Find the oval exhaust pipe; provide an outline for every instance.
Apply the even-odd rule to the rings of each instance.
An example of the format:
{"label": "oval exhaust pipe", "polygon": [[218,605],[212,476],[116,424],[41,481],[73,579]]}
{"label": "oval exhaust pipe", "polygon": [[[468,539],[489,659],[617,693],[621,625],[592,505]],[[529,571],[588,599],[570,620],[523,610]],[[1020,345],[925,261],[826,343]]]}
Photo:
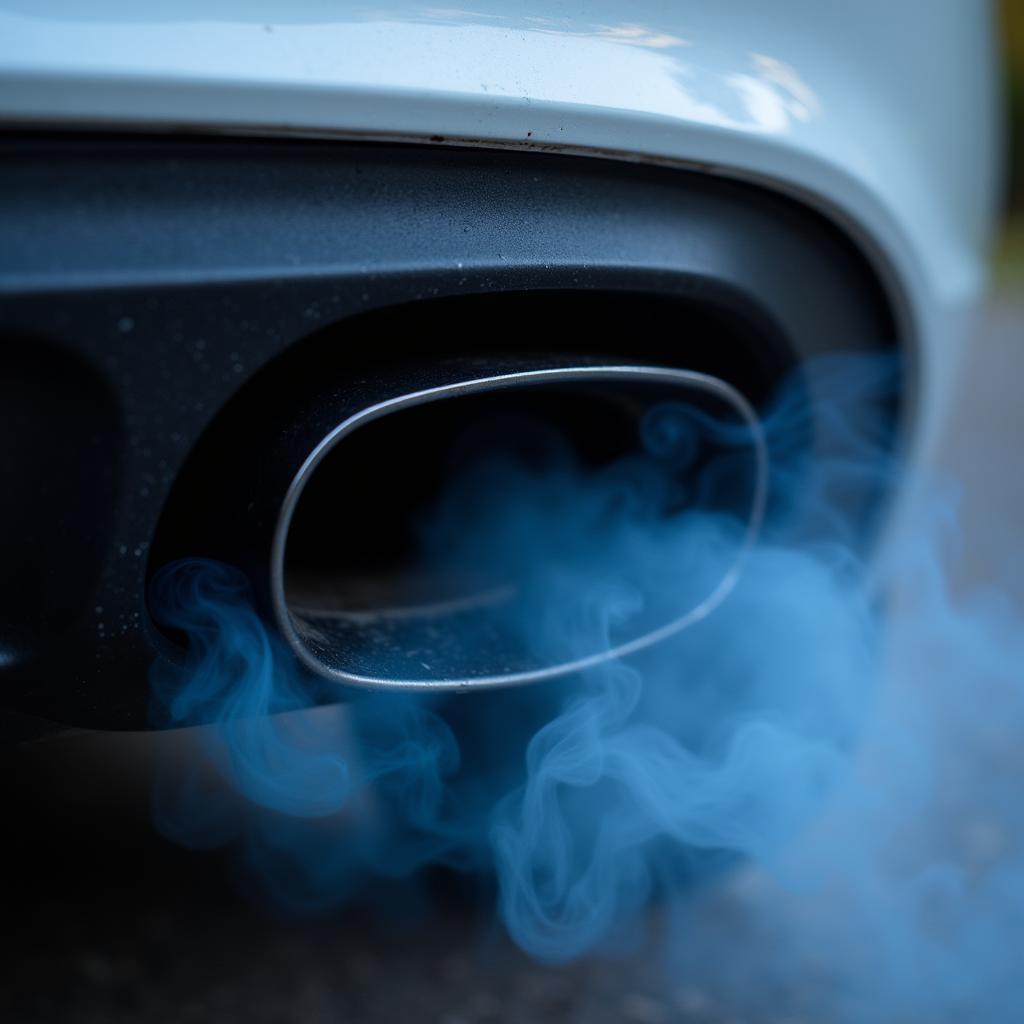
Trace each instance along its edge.
{"label": "oval exhaust pipe", "polygon": [[[760,532],[767,494],[768,454],[762,426],[747,400],[727,382],[700,372],[652,366],[608,365],[533,368],[465,379],[466,363],[431,368],[426,385],[407,390],[382,381],[350,382],[343,391],[304,396],[229,422],[187,470],[182,502],[166,510],[160,532],[171,533],[171,523],[191,523],[156,561],[200,555],[234,564],[249,574],[259,609],[272,620],[300,662],[316,675],[340,684],[377,688],[445,690],[518,685],[555,678],[643,650],[699,622],[720,605],[738,581],[743,559]],[[663,602],[636,620],[632,629],[595,648],[546,661],[500,624],[522,599],[522,581],[514,575],[490,576],[421,561],[417,549],[419,524],[440,497],[461,459],[487,457],[489,444],[533,458],[551,437],[561,438],[580,465],[596,470],[638,452],[644,415],[664,402],[697,407],[710,423],[729,424],[732,449],[742,448],[742,466],[729,489],[730,513],[743,516],[745,525],[731,561],[695,592],[680,586],[679,603]],[[196,500],[203,500],[226,514],[197,518]]]}
{"label": "oval exhaust pipe", "polygon": [[[719,605],[736,583],[743,557],[758,535],[764,510],[768,456],[760,422],[746,400],[726,382],[698,372],[642,366],[584,366],[524,371],[441,385],[378,402],[345,419],[321,440],[296,472],[283,501],[274,534],[270,567],[272,606],[277,625],[299,660],[315,673],[338,682],[369,687],[455,689],[518,685],[557,677],[642,650],[696,623]],[[694,402],[743,425],[750,445],[752,477],[747,488],[746,531],[733,563],[708,590],[677,613],[609,646],[558,663],[542,664],[495,628],[495,609],[517,601],[518,587],[515,579],[451,579],[436,571],[425,579],[395,565],[365,564],[355,573],[345,565],[362,542],[367,516],[338,511],[385,473],[398,477],[377,500],[362,499],[378,532],[381,520],[407,525],[419,495],[437,481],[439,465],[401,465],[401,432],[416,432],[415,459],[421,463],[425,440],[442,453],[457,442],[454,433],[476,414],[513,416],[505,429],[514,429],[514,412],[525,407],[531,419],[553,417],[556,429],[585,449],[588,462],[599,462],[625,453],[643,410],[665,400]],[[406,555],[410,537],[396,538],[386,525],[385,533],[399,549],[398,562]],[[400,432],[372,430],[387,417]],[[330,539],[338,534],[348,541],[331,551]],[[593,436],[600,420],[605,437]]]}

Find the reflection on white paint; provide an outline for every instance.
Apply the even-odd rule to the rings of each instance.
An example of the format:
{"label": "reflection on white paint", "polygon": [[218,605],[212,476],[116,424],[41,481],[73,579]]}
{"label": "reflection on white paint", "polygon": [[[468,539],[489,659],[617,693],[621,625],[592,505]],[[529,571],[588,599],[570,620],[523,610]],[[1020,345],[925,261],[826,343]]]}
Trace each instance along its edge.
{"label": "reflection on white paint", "polygon": [[792,115],[800,120],[807,121],[821,112],[821,102],[812,88],[800,77],[795,68],[777,58],[763,54],[753,53],[751,59],[761,79],[774,84],[790,97],[789,110]]}
{"label": "reflection on white paint", "polygon": [[452,7],[429,7],[422,10],[421,15],[426,18],[461,23],[468,21],[490,20],[495,21],[509,21],[508,16],[500,13],[491,13]]}
{"label": "reflection on white paint", "polygon": [[59,20],[34,18],[23,3],[0,2],[0,35],[23,40],[18,51],[0,55],[8,68],[98,75],[115,65],[120,73],[144,78],[177,73],[186,54],[192,80],[264,81],[267,67],[283,87],[296,85],[356,89],[407,89],[436,94],[464,94],[619,110],[631,110],[764,135],[786,133],[796,121],[808,121],[821,108],[817,97],[789,65],[763,54],[695,44],[679,34],[644,21],[584,22],[577,18],[526,17],[451,7],[423,7],[413,16],[375,16],[364,12],[358,20],[326,20],[324,8],[309,11],[325,20],[262,24],[218,19],[215,5],[201,19],[184,11],[176,23],[148,17],[134,22],[122,8],[118,20],[104,20],[95,9]]}
{"label": "reflection on white paint", "polygon": [[652,49],[664,49],[673,47],[690,45],[688,41],[680,37],[653,29],[645,25],[632,23],[594,25],[591,30],[580,30],[560,29],[553,27],[539,27],[540,31],[554,32],[578,38],[593,38],[626,45],[644,47]]}
{"label": "reflection on white paint", "polygon": [[469,22],[479,22],[488,23],[501,22],[509,26],[579,38],[597,38],[629,45],[660,49],[677,46],[690,45],[687,41],[675,35],[655,29],[640,23],[595,24],[581,28],[577,19],[532,15],[520,16],[450,7],[426,7],[419,14],[429,20],[449,22],[460,25]]}
{"label": "reflection on white paint", "polygon": [[737,94],[746,115],[746,123],[756,125],[764,132],[784,132],[789,124],[789,109],[783,97],[767,83],[749,74],[735,74],[728,76],[727,81]]}
{"label": "reflection on white paint", "polygon": [[[686,60],[676,53],[660,61],[644,60],[648,87],[652,76],[660,80],[675,99],[667,100],[658,111],[707,124],[766,133],[786,132],[794,119],[805,123],[820,112],[820,100],[792,66],[770,55],[747,53],[744,64],[734,61],[731,70],[727,58],[708,59],[707,52]],[[547,35],[658,51],[692,46],[690,40],[644,23],[626,22],[581,27],[578,21],[537,16],[517,17],[458,8],[424,7],[422,16],[432,22],[441,21],[461,28],[476,21],[476,29],[496,31],[495,21],[521,34]],[[624,66],[622,56],[607,52],[604,72],[619,90],[631,69]],[[602,63],[602,58],[595,55],[595,65]],[[606,105],[613,107],[619,105],[610,100]],[[717,93],[718,103],[709,99]]]}

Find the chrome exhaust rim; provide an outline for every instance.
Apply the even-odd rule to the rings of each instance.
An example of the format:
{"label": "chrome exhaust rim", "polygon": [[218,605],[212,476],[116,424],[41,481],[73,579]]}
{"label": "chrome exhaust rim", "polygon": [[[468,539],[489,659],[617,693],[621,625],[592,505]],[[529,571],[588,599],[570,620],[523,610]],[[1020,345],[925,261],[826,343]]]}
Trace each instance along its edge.
{"label": "chrome exhaust rim", "polygon": [[[271,551],[270,576],[271,607],[278,628],[299,662],[318,676],[345,685],[377,690],[434,691],[461,691],[507,687],[536,683],[571,675],[643,651],[704,620],[722,604],[738,583],[744,562],[759,537],[763,523],[768,490],[769,454],[763,425],[750,403],[735,387],[720,378],[697,371],[642,365],[606,365],[550,368],[507,373],[436,386],[390,398],[371,405],[350,416],[329,431],[307,456],[289,484],[275,526]],[[381,417],[441,399],[480,393],[528,383],[568,383],[582,381],[642,381],[686,386],[722,400],[737,412],[749,432],[756,470],[746,528],[732,566],[704,599],[680,616],[630,640],[573,660],[528,670],[451,679],[394,678],[349,672],[327,664],[314,655],[295,627],[285,592],[285,549],[294,512],[304,488],[324,457],[347,436]]]}

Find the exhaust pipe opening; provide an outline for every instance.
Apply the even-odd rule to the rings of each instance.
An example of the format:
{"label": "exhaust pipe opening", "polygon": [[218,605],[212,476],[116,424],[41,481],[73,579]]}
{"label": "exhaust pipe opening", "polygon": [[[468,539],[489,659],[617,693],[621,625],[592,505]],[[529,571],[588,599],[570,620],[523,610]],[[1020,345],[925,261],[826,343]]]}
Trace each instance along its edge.
{"label": "exhaust pipe opening", "polygon": [[[451,384],[387,399],[351,415],[321,439],[292,479],[277,519],[271,562],[271,602],[280,629],[301,661],[318,674],[343,683],[382,687],[443,689],[517,684],[551,678],[642,649],[700,620],[723,600],[737,580],[743,555],[756,537],[764,510],[768,456],[758,419],[744,398],[728,383],[702,373],[651,367],[587,367],[527,371]],[[470,466],[501,458],[541,473],[556,458],[568,458],[584,473],[596,473],[641,451],[643,417],[663,403],[682,403],[707,415],[701,421],[729,428],[709,430],[679,475],[696,473],[711,460],[728,458],[729,471],[702,501],[742,517],[746,530],[732,560],[712,577],[679,580],[671,592],[645,602],[644,610],[600,647],[553,663],[536,654],[513,627],[538,566],[493,567],[449,561],[425,541],[428,526],[452,484]],[[666,518],[687,513],[687,489],[683,485]]]}

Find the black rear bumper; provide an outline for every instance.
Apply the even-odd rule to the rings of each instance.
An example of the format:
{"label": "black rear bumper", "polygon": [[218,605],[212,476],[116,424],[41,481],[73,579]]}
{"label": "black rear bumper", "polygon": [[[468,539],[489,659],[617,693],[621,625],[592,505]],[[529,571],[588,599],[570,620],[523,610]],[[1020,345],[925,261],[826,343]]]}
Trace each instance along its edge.
{"label": "black rear bumper", "polygon": [[295,372],[318,372],[317,359],[330,349],[332,371],[373,376],[400,360],[455,356],[487,359],[528,351],[622,358],[704,370],[722,376],[761,403],[789,370],[814,354],[901,346],[889,302],[867,263],[848,239],[822,217],[769,191],[696,173],[550,155],[356,144],[27,136],[0,143],[0,471],[5,497],[0,509],[0,706],[86,727],[137,728],[147,724],[147,667],[166,645],[147,614],[146,587],[157,524],[179,472],[211,421],[237,396],[257,386],[267,398]]}

